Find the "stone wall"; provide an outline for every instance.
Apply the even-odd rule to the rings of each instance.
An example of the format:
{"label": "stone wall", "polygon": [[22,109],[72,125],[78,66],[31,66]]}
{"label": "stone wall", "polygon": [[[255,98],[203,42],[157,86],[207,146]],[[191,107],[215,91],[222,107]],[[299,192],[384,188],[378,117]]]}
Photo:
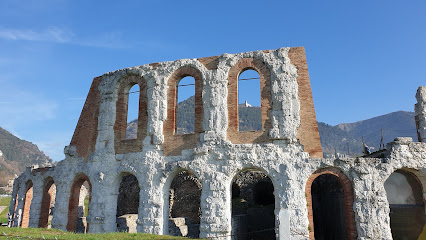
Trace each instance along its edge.
{"label": "stone wall", "polygon": [[[271,180],[274,190],[275,235],[277,239],[305,239],[313,236],[314,227],[310,219],[310,186],[318,174],[336,174],[341,180],[345,194],[348,239],[391,239],[389,208],[384,183],[390,174],[398,170],[407,171],[415,175],[423,186],[426,182],[425,171],[426,143],[399,139],[387,147],[388,151],[385,158],[354,158],[320,159],[321,151],[307,69],[303,48],[282,48],[276,50],[239,53],[199,59],[185,59],[146,65],[109,72],[94,80],[70,146],[65,147],[65,159],[57,163],[55,167],[43,169],[28,169],[15,180],[9,215],[9,226],[20,226],[22,222],[27,182],[31,180],[34,190],[28,215],[30,227],[37,227],[41,209],[44,183],[47,178],[52,178],[56,187],[56,201],[51,227],[65,230],[75,219],[71,217],[71,202],[81,181],[88,181],[91,194],[87,223],[89,232],[111,232],[117,230],[117,205],[121,179],[125,175],[132,174],[138,181],[140,191],[138,208],[137,231],[158,234],[169,234],[170,197],[169,192],[174,178],[182,171],[189,171],[201,183],[200,218],[200,237],[218,237],[231,240],[232,204],[232,183],[236,176],[246,170],[260,171]],[[238,124],[233,105],[236,92],[232,87],[236,75],[247,67],[252,68],[261,73],[263,130],[244,133],[235,128]],[[175,135],[173,86],[179,79],[187,75],[194,75],[196,86],[196,129],[193,134]],[[124,94],[129,85],[143,83],[141,98],[139,110],[137,139],[125,140],[122,135]],[[424,95],[419,94],[418,107],[425,104]],[[418,121],[419,129],[425,128],[424,121]]]}

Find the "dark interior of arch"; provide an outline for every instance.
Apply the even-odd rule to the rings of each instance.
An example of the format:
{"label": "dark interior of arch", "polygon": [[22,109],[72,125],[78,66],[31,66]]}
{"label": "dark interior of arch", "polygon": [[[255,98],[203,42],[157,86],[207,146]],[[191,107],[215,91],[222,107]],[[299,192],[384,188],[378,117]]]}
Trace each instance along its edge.
{"label": "dark interior of arch", "polygon": [[[390,208],[390,225],[393,239],[405,239],[409,240],[413,239],[417,240],[423,229],[425,222],[425,213],[422,190],[422,186],[412,174],[404,171],[399,170],[394,173],[392,173],[385,183],[385,190],[386,190]],[[391,192],[395,190],[395,194]]]}
{"label": "dark interior of arch", "polygon": [[137,179],[134,175],[130,174],[122,177],[119,188],[119,192],[117,200],[117,210],[116,214],[117,220],[117,230],[121,232],[125,231],[126,232],[136,232],[136,228],[130,228],[130,226],[135,226],[136,222],[135,222],[138,217],[139,199],[140,188]]}
{"label": "dark interior of arch", "polygon": [[[200,223],[201,209],[200,205],[202,186],[197,177],[187,171],[182,171],[176,175],[171,184],[169,191],[170,191],[169,214],[171,221],[169,221],[169,231],[170,235],[181,236],[182,232],[178,229],[181,227],[187,228],[188,232],[187,237],[198,238],[200,233],[199,228]],[[177,226],[181,224],[185,225],[187,226]]]}
{"label": "dark interior of arch", "polygon": [[117,217],[127,214],[138,214],[139,200],[139,194],[140,190],[137,178],[131,174],[129,175],[123,176],[119,188],[119,193],[117,203]]}
{"label": "dark interior of arch", "polygon": [[344,192],[341,184],[339,180],[336,176],[329,174],[324,174],[317,177],[312,184],[311,188],[314,229],[314,235],[316,240],[338,240],[347,239],[347,230],[345,214],[346,213],[344,198]]}
{"label": "dark interior of arch", "polygon": [[250,170],[241,172],[236,176],[232,184],[232,234],[234,238],[239,240],[252,239],[260,239],[264,240],[275,239],[275,219],[274,212],[275,206],[274,189],[272,181],[264,172]]}

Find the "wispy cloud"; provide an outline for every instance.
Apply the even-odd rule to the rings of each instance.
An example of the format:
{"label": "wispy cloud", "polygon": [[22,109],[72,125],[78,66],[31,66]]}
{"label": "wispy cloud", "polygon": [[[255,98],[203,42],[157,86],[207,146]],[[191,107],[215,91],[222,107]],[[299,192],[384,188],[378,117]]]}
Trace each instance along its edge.
{"label": "wispy cloud", "polygon": [[15,29],[0,29],[0,38],[7,40],[16,40],[37,41],[50,42],[65,43],[70,42],[73,37],[73,33],[69,31],[55,27],[51,27],[47,29],[40,31],[29,30]]}
{"label": "wispy cloud", "polygon": [[128,44],[124,44],[122,40],[122,34],[118,32],[111,31],[113,32],[102,33],[95,36],[91,36],[87,37],[78,36],[72,31],[66,28],[52,27],[42,30],[37,31],[30,29],[8,29],[0,27],[0,39],[12,41],[24,41],[47,42],[65,44],[70,44],[90,47],[113,48],[122,48],[129,47]]}

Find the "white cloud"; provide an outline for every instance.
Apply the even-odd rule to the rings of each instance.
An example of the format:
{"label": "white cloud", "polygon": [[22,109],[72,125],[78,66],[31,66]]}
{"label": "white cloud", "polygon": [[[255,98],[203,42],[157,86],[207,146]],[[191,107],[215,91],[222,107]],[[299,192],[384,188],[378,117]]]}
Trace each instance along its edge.
{"label": "white cloud", "polygon": [[12,29],[0,29],[0,38],[7,40],[17,40],[38,41],[49,42],[66,43],[72,40],[74,34],[70,31],[69,31],[55,27],[51,27],[41,31],[28,30]]}
{"label": "white cloud", "polygon": [[0,28],[0,39],[12,41],[25,41],[48,42],[66,44],[70,44],[90,47],[113,48],[122,48],[129,47],[129,44],[124,44],[122,40],[122,35],[120,32],[114,31],[99,34],[95,36],[84,37],[78,36],[72,31],[68,29],[64,28],[52,27],[42,30],[38,31],[30,29],[10,29]]}

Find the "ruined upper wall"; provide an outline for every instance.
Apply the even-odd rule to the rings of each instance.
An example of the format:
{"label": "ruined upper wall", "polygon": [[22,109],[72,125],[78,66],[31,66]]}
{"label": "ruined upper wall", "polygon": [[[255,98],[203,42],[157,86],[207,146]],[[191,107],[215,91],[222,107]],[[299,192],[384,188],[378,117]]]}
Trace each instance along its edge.
{"label": "ruined upper wall", "polygon": [[419,87],[416,94],[417,104],[415,104],[415,119],[418,137],[418,141],[421,142],[426,142],[426,86],[421,86],[423,87]]}
{"label": "ruined upper wall", "polygon": [[[281,48],[276,50],[258,51],[195,59],[184,59],[145,65],[109,72],[94,80],[69,147],[68,154],[75,154],[86,158],[96,150],[107,149],[116,153],[141,152],[144,148],[162,150],[165,155],[180,155],[182,150],[194,148],[199,141],[229,141],[234,144],[251,143],[265,143],[283,139],[288,143],[300,142],[304,147],[304,151],[310,153],[311,157],[322,157],[322,153],[312,96],[304,48]],[[260,74],[261,97],[262,131],[238,132],[238,74],[247,69],[254,69]],[[176,85],[184,76],[193,76],[195,80],[195,133],[180,135],[175,134],[176,118]],[[126,140],[127,111],[128,91],[133,84],[139,84],[141,90],[139,104],[138,135],[136,139]]]}

